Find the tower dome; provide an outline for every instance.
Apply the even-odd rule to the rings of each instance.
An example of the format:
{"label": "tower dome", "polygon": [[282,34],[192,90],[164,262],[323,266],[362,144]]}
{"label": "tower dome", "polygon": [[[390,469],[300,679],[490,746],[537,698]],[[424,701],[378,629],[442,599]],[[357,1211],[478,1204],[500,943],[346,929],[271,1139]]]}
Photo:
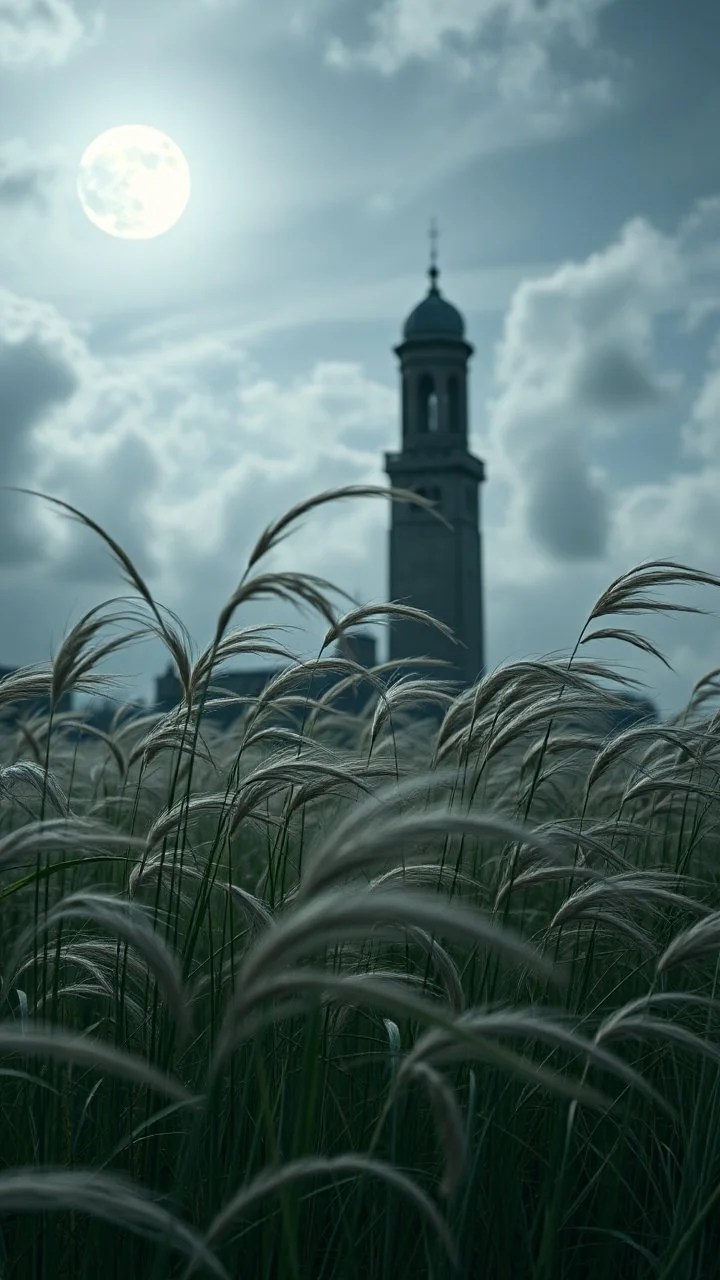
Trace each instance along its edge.
{"label": "tower dome", "polygon": [[405,321],[403,335],[404,341],[416,339],[426,340],[433,337],[465,340],[465,324],[461,313],[441,295],[437,282],[439,275],[436,245],[437,232],[433,223],[431,230],[431,264],[429,270],[430,287],[426,296],[413,310]]}

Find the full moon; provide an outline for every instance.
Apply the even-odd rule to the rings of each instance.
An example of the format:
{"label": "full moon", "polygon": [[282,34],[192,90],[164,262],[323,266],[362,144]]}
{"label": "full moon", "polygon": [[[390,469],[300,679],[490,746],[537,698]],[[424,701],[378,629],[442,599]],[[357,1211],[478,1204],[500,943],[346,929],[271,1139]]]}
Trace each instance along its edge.
{"label": "full moon", "polygon": [[111,129],[94,138],[81,157],[77,182],[78,195],[84,211],[92,223],[108,234],[125,239],[149,239],[161,235],[178,222],[186,207],[190,193],[190,170],[184,154],[171,138],[157,129],[143,125],[125,125]]}

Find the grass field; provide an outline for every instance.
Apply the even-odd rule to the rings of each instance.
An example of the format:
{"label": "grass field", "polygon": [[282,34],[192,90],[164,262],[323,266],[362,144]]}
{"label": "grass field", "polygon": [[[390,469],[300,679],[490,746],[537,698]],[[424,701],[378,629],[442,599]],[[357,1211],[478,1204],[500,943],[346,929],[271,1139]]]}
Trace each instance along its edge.
{"label": "grass field", "polygon": [[[622,678],[584,655],[587,640],[619,639],[653,652],[636,627],[638,612],[681,607],[657,595],[688,583],[720,584],[715,578],[669,562],[641,566],[607,588],[568,659],[503,666],[453,702],[439,685],[389,680],[381,667],[367,716],[347,721],[325,704],[305,703],[301,725],[283,718],[308,667],[297,663],[224,734],[208,718],[223,664],[268,643],[256,629],[242,630],[243,604],[254,599],[291,598],[326,617],[329,646],[339,633],[329,583],[299,574],[273,574],[260,563],[303,514],[322,503],[380,491],[353,488],[317,496],[264,531],[206,653],[194,654],[181,623],[158,604],[120,547],[78,513],[113,552],[133,594],[90,613],[71,631],[50,667],[24,670],[0,682],[0,1275],[3,1280],[165,1280],[171,1277],[278,1277],[282,1280],[401,1280],[412,1277],[512,1280],[708,1280],[719,1273],[720,1209],[718,753],[716,672],[698,685],[684,715],[603,740],[587,726]],[[111,732],[78,739],[71,714],[56,710],[65,693],[102,688],[98,667],[142,633],[161,637],[178,669],[186,696],[176,712],[132,719],[119,712]],[[2,728],[3,711],[29,697],[47,697],[48,710]],[[412,719],[412,701],[432,697],[444,711],[440,727]],[[375,620],[377,613],[353,609],[339,627]]]}

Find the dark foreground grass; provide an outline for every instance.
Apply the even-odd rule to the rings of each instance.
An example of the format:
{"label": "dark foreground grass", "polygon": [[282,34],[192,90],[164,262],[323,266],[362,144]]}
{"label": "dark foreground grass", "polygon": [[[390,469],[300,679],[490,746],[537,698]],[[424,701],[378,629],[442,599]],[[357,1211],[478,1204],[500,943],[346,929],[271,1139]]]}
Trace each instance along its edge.
{"label": "dark foreground grass", "polygon": [[[617,625],[617,615],[677,607],[647,593],[717,579],[668,562],[643,565],[610,585],[568,659],[508,664],[454,701],[438,684],[397,680],[380,666],[367,714],[349,721],[326,699],[304,699],[301,721],[284,719],[313,664],[296,663],[223,734],[211,717],[221,665],[242,653],[273,648],[257,630],[230,626],[246,601],[276,596],[319,610],[328,623],[326,643],[375,612],[354,608],[338,621],[327,582],[306,575],[270,574],[258,566],[299,517],[323,502],[387,491],[351,488],[304,503],[263,532],[207,650],[197,657],[180,622],[157,603],[121,547],[76,512],[112,549],[133,593],[82,618],[48,669],[28,669],[0,682],[0,713],[29,697],[47,697],[48,715],[23,717],[0,732],[0,1277],[44,1280],[269,1276],[290,1280],[388,1280],[413,1276],[543,1280],[693,1280],[716,1275],[720,1228],[718,788],[717,672],[699,684],[684,715],[605,740],[592,723],[624,679],[581,655],[585,642],[621,638],[662,658],[639,633]],[[101,687],[98,665],[143,634],[161,637],[177,667],[185,695],[176,712],[136,720],[119,713],[109,733],[78,739],[62,696]],[[440,727],[412,720],[412,703],[433,700],[444,710]],[[333,659],[350,681],[361,675],[349,659]]]}

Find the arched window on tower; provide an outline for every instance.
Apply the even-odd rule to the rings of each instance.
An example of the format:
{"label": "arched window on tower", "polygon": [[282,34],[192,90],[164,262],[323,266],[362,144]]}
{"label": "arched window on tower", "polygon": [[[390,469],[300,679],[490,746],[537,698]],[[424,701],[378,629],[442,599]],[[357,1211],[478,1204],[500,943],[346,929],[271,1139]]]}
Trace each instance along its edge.
{"label": "arched window on tower", "polygon": [[449,431],[455,434],[459,434],[461,430],[460,413],[460,402],[459,381],[457,375],[453,374],[448,377],[446,393],[447,397],[448,417]]}
{"label": "arched window on tower", "polygon": [[426,432],[430,430],[430,403],[432,398],[437,403],[434,380],[430,374],[426,373],[420,377],[418,384],[418,432]]}
{"label": "arched window on tower", "polygon": [[410,380],[405,373],[402,380],[402,426],[403,444],[407,443],[409,433],[410,411]]}
{"label": "arched window on tower", "polygon": [[439,409],[438,396],[434,390],[428,398],[428,430],[431,432],[437,432],[439,428]]}

